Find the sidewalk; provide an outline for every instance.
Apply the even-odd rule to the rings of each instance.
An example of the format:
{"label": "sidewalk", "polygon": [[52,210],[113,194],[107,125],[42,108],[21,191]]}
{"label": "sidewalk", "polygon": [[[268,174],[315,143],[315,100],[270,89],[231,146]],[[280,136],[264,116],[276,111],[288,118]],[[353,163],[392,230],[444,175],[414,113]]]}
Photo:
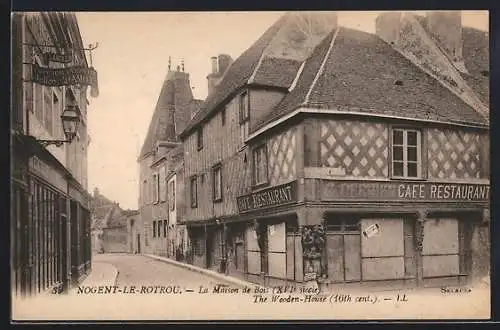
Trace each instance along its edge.
{"label": "sidewalk", "polygon": [[[116,279],[118,275],[118,269],[111,264],[102,262],[92,262],[92,268],[91,272],[79,285],[79,287],[90,286],[114,286],[116,283]],[[76,287],[71,290],[70,294],[76,294],[78,290],[78,287]]]}
{"label": "sidewalk", "polygon": [[[402,293],[410,293],[413,295],[432,295],[439,293],[440,287],[412,288],[394,288],[389,285],[382,287],[339,287],[329,288],[323,291],[324,294],[331,294],[336,292],[358,294],[367,294],[382,295]],[[164,257],[148,254],[143,254],[144,256],[180,267],[209,276],[216,279],[239,286],[256,287],[264,287],[261,285],[243,280],[231,276],[227,276],[218,272],[184,263],[180,262]],[[489,291],[490,289],[489,277],[485,277],[476,282],[468,285],[463,285],[451,286],[454,287],[470,287],[474,292]],[[303,283],[296,285],[300,286],[304,286],[307,284]]]}
{"label": "sidewalk", "polygon": [[244,287],[244,286],[251,287],[263,287],[257,284],[246,281],[230,276],[225,275],[212,270],[202,268],[185,263],[179,262],[175,260],[155,255],[147,254],[143,254],[144,256],[160,261],[164,262],[196,272],[206,275],[219,280],[239,286]]}

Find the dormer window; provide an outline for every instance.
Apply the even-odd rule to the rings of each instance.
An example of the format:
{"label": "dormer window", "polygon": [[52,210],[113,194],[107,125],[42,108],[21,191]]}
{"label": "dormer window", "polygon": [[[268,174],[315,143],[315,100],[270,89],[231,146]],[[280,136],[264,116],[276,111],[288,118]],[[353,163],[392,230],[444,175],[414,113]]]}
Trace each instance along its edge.
{"label": "dormer window", "polygon": [[197,131],[197,149],[198,151],[202,149],[203,149],[203,130],[201,126]]}

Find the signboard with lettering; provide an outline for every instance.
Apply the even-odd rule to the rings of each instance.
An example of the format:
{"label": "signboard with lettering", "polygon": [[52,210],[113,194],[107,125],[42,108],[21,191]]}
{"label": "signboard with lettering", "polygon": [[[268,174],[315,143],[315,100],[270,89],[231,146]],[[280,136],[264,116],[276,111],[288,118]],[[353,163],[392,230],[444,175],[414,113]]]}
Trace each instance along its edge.
{"label": "signboard with lettering", "polygon": [[73,58],[73,56],[72,52],[67,53],[63,54],[51,52],[47,52],[42,55],[44,58],[46,63],[47,62],[68,63],[72,62]]}
{"label": "signboard with lettering", "polygon": [[51,68],[41,67],[37,64],[33,64],[33,74],[32,81],[47,86],[67,86],[80,84],[81,85],[91,85],[91,93],[94,98],[98,95],[98,86],[97,73],[95,69],[82,66],[76,66],[64,68]]}
{"label": "signboard with lettering", "polygon": [[243,196],[237,197],[237,203],[239,212],[247,212],[266,208],[294,203],[297,201],[296,186],[296,181],[282,185],[269,188]]}
{"label": "signboard with lettering", "polygon": [[463,202],[467,201],[486,202],[490,200],[490,186],[486,184],[444,183],[417,182],[356,182],[334,181],[323,181],[321,185],[321,200],[340,201],[365,200],[372,201],[424,201],[435,202],[450,201]]}
{"label": "signboard with lettering", "polygon": [[63,192],[67,190],[67,181],[62,173],[58,171],[36,156],[30,158],[29,164],[30,170],[35,174],[43,178]]}

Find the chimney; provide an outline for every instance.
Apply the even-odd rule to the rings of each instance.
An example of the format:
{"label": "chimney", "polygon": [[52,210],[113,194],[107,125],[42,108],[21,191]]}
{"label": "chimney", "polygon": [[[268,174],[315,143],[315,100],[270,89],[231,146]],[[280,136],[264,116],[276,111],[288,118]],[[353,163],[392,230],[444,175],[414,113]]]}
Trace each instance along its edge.
{"label": "chimney", "polygon": [[214,56],[212,57],[211,58],[212,69],[211,73],[213,74],[217,74],[218,72],[218,58],[215,56]]}
{"label": "chimney", "polygon": [[401,25],[402,12],[387,12],[379,15],[376,19],[376,35],[380,37],[383,40],[393,45],[398,42]]}
{"label": "chimney", "polygon": [[215,88],[220,81],[227,70],[234,60],[229,55],[225,54],[219,54],[221,55],[211,57],[212,68],[212,72],[207,76],[208,88],[208,94],[211,95]]}
{"label": "chimney", "polygon": [[449,57],[454,62],[459,62],[463,60],[462,53],[462,28],[461,11],[429,11],[427,15],[428,28],[429,32],[442,49]]}

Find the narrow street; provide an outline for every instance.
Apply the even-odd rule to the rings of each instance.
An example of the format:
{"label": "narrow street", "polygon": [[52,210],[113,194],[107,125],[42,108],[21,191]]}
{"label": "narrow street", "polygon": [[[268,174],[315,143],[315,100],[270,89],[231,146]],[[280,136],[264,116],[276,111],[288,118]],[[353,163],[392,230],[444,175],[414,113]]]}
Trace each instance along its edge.
{"label": "narrow street", "polygon": [[201,285],[211,287],[217,284],[228,284],[214,278],[160,261],[156,260],[140,255],[134,255],[122,253],[116,253],[114,254],[99,254],[93,256],[93,261],[112,264],[118,271],[118,275],[116,285],[121,286],[134,286],[149,285],[158,286],[177,285],[186,288],[197,288]]}

